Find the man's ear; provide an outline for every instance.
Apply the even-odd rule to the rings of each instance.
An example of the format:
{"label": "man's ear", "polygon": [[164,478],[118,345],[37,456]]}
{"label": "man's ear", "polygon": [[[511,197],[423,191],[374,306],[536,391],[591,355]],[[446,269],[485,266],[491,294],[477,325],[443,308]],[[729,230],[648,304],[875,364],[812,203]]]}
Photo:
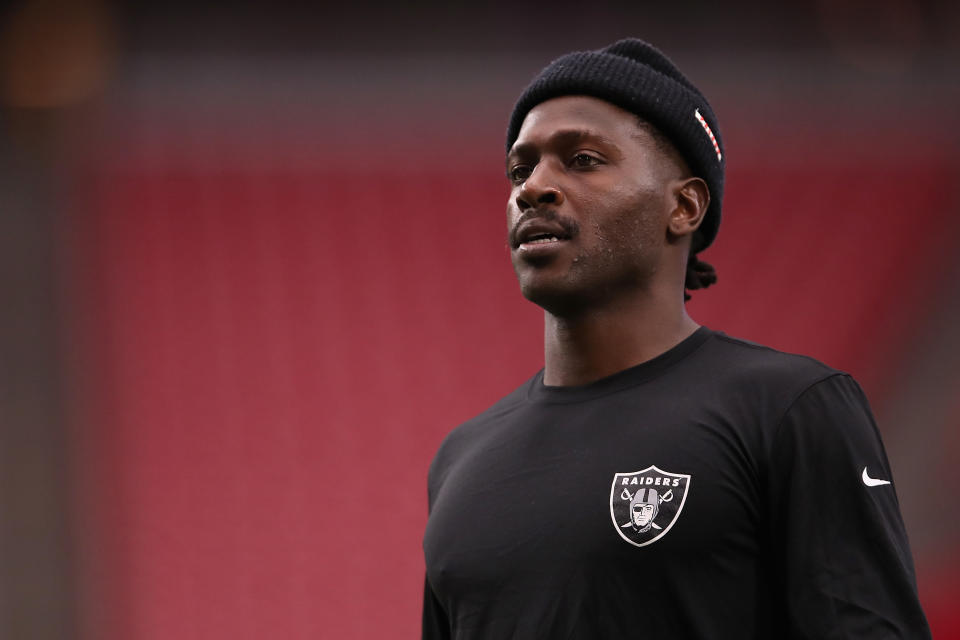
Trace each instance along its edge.
{"label": "man's ear", "polygon": [[701,224],[710,203],[710,197],[709,190],[705,181],[697,177],[690,177],[675,181],[672,191],[674,197],[675,207],[670,214],[668,230],[670,235],[674,237],[681,237],[692,234]]}

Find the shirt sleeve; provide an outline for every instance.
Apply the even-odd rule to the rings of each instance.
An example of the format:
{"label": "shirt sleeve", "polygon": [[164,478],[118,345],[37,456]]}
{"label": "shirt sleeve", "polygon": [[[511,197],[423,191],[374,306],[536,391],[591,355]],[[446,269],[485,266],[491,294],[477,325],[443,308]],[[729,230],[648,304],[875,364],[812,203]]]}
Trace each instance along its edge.
{"label": "shirt sleeve", "polygon": [[423,603],[422,636],[422,640],[449,640],[450,636],[450,626],[445,612],[441,604],[434,593],[428,579],[425,578],[424,596]]}
{"label": "shirt sleeve", "polygon": [[784,598],[780,604],[792,639],[901,639],[930,638],[930,632],[918,599],[913,563],[888,460],[864,394],[852,377],[839,373],[807,388],[787,410],[774,436],[770,458],[768,508],[771,515],[769,536],[776,577]]}

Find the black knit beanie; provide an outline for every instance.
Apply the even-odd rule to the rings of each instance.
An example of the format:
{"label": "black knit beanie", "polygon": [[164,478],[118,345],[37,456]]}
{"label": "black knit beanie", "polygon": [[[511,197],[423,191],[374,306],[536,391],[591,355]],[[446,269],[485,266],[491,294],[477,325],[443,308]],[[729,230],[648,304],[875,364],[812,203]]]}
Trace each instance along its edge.
{"label": "black knit beanie", "polygon": [[527,113],[538,104],[552,98],[570,95],[586,95],[602,99],[639,116],[660,130],[677,148],[695,175],[706,181],[712,199],[698,233],[699,239],[692,248],[693,253],[699,252],[711,244],[717,233],[721,217],[725,162],[723,154],[723,145],[716,117],[705,97],[662,52],[644,41],[630,38],[619,41],[605,48],[593,51],[569,53],[553,61],[536,76],[518,99],[511,116],[507,132],[506,147],[508,151],[515,142]]}

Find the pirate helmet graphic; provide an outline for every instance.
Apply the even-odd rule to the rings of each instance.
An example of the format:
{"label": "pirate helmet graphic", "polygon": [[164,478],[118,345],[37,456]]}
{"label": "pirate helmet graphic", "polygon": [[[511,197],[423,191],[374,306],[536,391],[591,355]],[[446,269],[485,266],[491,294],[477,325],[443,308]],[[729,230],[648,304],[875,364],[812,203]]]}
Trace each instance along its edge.
{"label": "pirate helmet graphic", "polygon": [[652,465],[639,471],[614,473],[610,495],[610,512],[612,524],[620,537],[629,544],[640,547],[653,543],[667,534],[677,521],[686,501],[691,481],[691,475],[669,472]]}
{"label": "pirate helmet graphic", "polygon": [[643,532],[649,530],[659,510],[659,505],[660,497],[656,489],[652,488],[642,488],[637,490],[630,503],[630,511],[631,523],[636,530]]}

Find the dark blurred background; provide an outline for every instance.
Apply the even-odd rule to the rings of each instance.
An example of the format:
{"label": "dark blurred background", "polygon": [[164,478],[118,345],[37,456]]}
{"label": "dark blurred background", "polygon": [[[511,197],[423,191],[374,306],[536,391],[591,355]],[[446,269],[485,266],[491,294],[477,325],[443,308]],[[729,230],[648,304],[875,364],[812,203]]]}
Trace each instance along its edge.
{"label": "dark blurred background", "polygon": [[699,323],[789,351],[804,352],[853,373],[868,391],[886,443],[917,565],[920,594],[937,638],[960,638],[957,488],[960,484],[960,270],[954,246],[960,227],[959,4],[895,0],[776,3],[492,3],[349,4],[327,9],[244,2],[226,8],[174,2],[151,8],[82,0],[35,0],[5,4],[0,18],[0,637],[41,639],[402,638],[419,634],[426,467],[444,434],[525,380],[542,365],[541,315],[516,290],[505,246],[503,144],[507,114],[526,81],[556,55],[634,35],[664,48],[712,101],[726,141],[728,173],[723,227],[705,258],[717,267],[720,282],[688,304]]}

